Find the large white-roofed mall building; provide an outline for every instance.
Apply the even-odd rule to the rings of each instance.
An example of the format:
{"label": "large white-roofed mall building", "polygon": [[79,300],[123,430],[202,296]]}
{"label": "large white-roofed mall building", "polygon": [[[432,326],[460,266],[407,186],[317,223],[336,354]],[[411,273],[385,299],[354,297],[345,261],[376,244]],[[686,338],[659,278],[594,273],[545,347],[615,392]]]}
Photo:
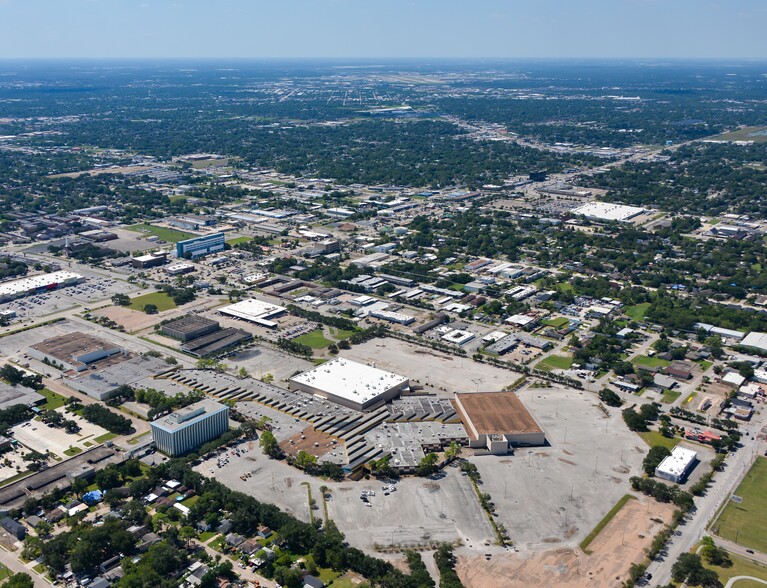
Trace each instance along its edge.
{"label": "large white-roofed mall building", "polygon": [[627,222],[646,211],[642,208],[603,202],[595,201],[582,205],[571,212],[576,215],[581,215],[587,218],[598,221],[608,221]]}
{"label": "large white-roofed mall building", "polygon": [[353,409],[362,411],[378,404],[394,398],[409,389],[409,378],[370,366],[341,358],[337,358],[290,379],[290,388],[312,394]]}
{"label": "large white-roofed mall building", "polygon": [[0,284],[0,302],[3,302],[56,289],[59,287],[73,285],[84,281],[86,279],[82,275],[68,271],[57,271],[47,274],[34,276],[6,282]]}

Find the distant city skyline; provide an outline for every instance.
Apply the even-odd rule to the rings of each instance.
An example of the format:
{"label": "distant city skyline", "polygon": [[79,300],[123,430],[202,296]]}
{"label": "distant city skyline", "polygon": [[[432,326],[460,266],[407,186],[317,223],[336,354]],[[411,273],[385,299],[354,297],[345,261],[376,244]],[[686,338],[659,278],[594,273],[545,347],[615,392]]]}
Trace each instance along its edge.
{"label": "distant city skyline", "polygon": [[0,58],[296,58],[469,58],[677,58],[765,59],[767,55],[764,33],[767,23],[767,0],[392,0],[376,3],[359,0],[220,0],[216,2],[197,0],[0,0]]}

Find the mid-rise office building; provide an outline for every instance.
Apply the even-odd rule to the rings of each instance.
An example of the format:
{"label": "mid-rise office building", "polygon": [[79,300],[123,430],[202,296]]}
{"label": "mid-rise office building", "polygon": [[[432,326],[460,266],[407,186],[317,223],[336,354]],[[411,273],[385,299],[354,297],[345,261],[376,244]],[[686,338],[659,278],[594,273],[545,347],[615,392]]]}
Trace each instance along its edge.
{"label": "mid-rise office building", "polygon": [[176,245],[177,257],[191,259],[196,259],[212,253],[223,251],[225,247],[225,242],[224,233],[213,234],[180,241]]}
{"label": "mid-rise office building", "polygon": [[228,430],[229,407],[209,399],[204,399],[151,423],[152,436],[158,450],[172,457],[185,454],[218,437]]}

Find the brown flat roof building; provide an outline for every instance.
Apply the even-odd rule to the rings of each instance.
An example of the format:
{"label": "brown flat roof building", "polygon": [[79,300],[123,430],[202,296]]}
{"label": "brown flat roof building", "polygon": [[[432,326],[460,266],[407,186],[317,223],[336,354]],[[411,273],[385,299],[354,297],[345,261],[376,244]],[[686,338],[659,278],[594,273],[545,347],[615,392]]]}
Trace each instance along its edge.
{"label": "brown flat roof building", "polygon": [[63,365],[65,370],[84,371],[89,364],[123,351],[119,346],[99,338],[80,332],[73,332],[47,339],[29,347],[29,355],[42,361],[46,360],[51,363]]}
{"label": "brown flat roof building", "polygon": [[533,446],[544,445],[546,441],[544,432],[514,392],[480,392],[476,393],[457,393],[453,404],[463,423],[469,437],[470,447],[487,449],[491,454],[503,454],[508,452],[510,446]]}

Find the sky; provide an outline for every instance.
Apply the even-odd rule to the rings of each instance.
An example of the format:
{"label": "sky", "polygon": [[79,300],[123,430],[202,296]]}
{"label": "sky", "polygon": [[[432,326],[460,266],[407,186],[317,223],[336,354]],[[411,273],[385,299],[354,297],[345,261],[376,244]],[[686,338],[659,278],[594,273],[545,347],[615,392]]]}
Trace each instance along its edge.
{"label": "sky", "polygon": [[767,58],[767,0],[0,0],[0,58],[332,58],[500,58],[519,59],[542,58]]}

